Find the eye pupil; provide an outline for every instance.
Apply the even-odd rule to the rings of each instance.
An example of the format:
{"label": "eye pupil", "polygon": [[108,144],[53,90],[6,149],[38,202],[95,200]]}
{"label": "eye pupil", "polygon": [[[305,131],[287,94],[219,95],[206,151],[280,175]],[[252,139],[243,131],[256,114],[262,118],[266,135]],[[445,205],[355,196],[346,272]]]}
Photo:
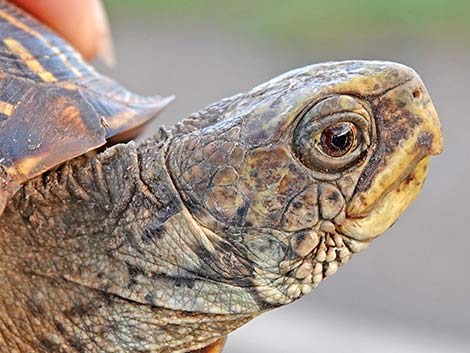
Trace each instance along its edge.
{"label": "eye pupil", "polygon": [[350,137],[348,133],[341,133],[343,134],[333,135],[332,139],[332,143],[336,148],[340,149],[344,149],[347,147]]}
{"label": "eye pupil", "polygon": [[334,157],[340,157],[346,154],[352,150],[356,145],[357,131],[354,124],[346,122],[341,122],[330,126],[324,129],[321,135],[320,141],[322,150],[328,155]]}

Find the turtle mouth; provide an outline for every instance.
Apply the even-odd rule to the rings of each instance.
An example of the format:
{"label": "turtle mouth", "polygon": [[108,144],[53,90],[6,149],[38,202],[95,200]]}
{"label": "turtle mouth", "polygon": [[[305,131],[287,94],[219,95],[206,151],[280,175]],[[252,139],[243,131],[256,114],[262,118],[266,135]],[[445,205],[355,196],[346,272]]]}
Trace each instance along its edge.
{"label": "turtle mouth", "polygon": [[429,163],[429,156],[419,161],[412,164],[391,183],[387,189],[376,196],[372,203],[359,207],[354,203],[348,207],[346,220],[339,227],[340,232],[345,235],[356,240],[367,241],[376,237],[392,226],[407,207],[415,200],[423,185],[428,171]]}

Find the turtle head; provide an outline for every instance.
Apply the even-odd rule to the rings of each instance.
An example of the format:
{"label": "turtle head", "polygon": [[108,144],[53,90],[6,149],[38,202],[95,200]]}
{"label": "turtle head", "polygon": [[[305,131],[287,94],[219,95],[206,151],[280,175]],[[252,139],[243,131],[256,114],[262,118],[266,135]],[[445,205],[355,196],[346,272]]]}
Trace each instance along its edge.
{"label": "turtle head", "polygon": [[289,72],[259,86],[239,97],[222,111],[215,109],[219,117],[215,124],[176,139],[171,169],[179,171],[175,177],[184,202],[198,224],[214,233],[231,255],[243,258],[252,275],[251,284],[265,303],[276,305],[289,303],[315,288],[322,279],[332,274],[355,253],[364,249],[372,240],[391,226],[416,197],[422,187],[428,168],[429,156],[441,153],[443,142],[437,114],[425,87],[416,72],[397,63],[369,61],[347,61],[310,66]]}
{"label": "turtle head", "polygon": [[[428,170],[429,156],[441,153],[443,145],[441,129],[437,114],[426,89],[416,72],[405,66],[394,63],[352,61],[332,66],[332,72],[323,72],[327,79],[320,93],[302,113],[296,124],[292,138],[293,152],[304,166],[318,174],[317,179],[336,183],[344,202],[340,222],[334,222],[342,234],[359,241],[369,241],[382,233],[391,226],[416,197],[421,189]],[[324,206],[325,212],[331,207]]]}

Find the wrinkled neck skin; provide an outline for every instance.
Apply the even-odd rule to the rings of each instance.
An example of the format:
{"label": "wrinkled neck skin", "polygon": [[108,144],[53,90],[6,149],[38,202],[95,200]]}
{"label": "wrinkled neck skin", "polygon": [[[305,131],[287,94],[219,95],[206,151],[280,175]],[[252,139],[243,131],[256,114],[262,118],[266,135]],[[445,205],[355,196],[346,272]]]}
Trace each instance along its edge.
{"label": "wrinkled neck skin", "polygon": [[78,158],[30,182],[19,191],[0,219],[0,297],[1,303],[0,346],[25,352],[74,351],[98,352],[119,351],[184,352],[206,346],[265,311],[292,302],[310,291],[358,251],[367,245],[336,234],[335,225],[344,219],[345,200],[353,193],[354,181],[350,178],[320,182],[294,166],[292,155],[281,145],[249,150],[241,141],[242,122],[236,119],[213,130],[200,124],[211,125],[224,118],[221,112],[240,98],[235,96],[192,116],[166,133],[136,148],[133,143],[115,146],[96,156]]}
{"label": "wrinkled neck skin", "polygon": [[28,183],[14,196],[0,220],[0,352],[186,352],[206,346],[240,326],[265,309],[250,286],[251,269],[243,258],[231,257],[229,250],[220,249],[212,234],[205,234],[184,207],[164,165],[170,139],[161,137],[136,148],[133,143],[115,146],[96,156],[78,158]]}

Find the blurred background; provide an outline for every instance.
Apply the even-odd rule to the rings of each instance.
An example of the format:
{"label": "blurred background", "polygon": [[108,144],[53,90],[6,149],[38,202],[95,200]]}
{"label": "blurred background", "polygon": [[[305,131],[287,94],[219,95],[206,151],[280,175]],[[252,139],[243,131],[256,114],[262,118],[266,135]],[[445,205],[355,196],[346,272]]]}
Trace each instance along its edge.
{"label": "blurred background", "polygon": [[398,61],[414,68],[420,73],[440,114],[446,141],[445,154],[433,159],[427,183],[421,195],[395,226],[310,295],[295,303],[262,316],[231,335],[226,349],[226,353],[351,352],[470,352],[470,278],[469,274],[470,238],[467,220],[470,216],[470,119],[467,114],[470,95],[470,2],[453,0],[355,0],[314,1],[249,0],[227,1],[205,0],[196,1],[168,0],[109,0],[105,3],[109,12],[118,65],[111,70],[100,65],[100,70],[117,79],[130,89],[143,94],[176,95],[177,99],[147,131],[147,137],[159,124],[170,125],[212,102],[250,88],[289,69],[322,61],[352,59],[378,59]]}

